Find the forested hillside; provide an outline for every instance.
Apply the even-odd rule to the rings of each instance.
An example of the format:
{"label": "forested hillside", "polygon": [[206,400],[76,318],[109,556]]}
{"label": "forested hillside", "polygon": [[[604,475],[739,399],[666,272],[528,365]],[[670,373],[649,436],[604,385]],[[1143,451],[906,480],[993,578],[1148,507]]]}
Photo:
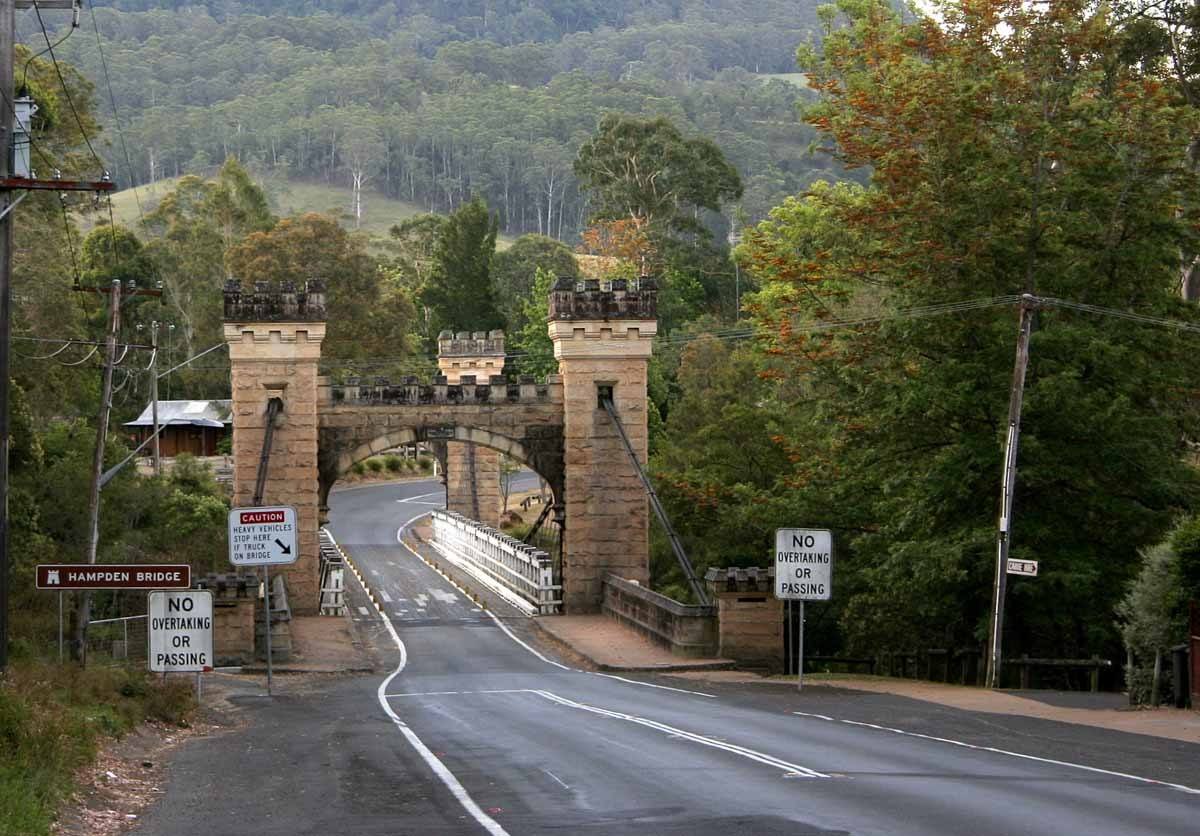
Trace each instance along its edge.
{"label": "forested hillside", "polygon": [[[515,234],[533,231],[570,240],[586,225],[588,209],[571,168],[576,151],[605,112],[668,116],[686,132],[710,136],[739,170],[746,186],[740,208],[751,221],[808,184],[829,161],[807,153],[814,133],[795,119],[795,104],[804,88],[768,75],[794,72],[795,48],[810,35],[816,3],[714,1],[685,3],[510,2],[143,2],[95,2],[98,39],[89,20],[56,51],[99,85],[108,73],[130,158],[115,143],[114,116],[107,94],[99,96],[99,116],[108,128],[114,174],[123,186],[191,172],[207,172],[230,156],[262,174],[355,185],[435,211],[450,211],[478,194],[501,215],[503,231]],[[21,34],[37,48],[41,34],[35,17],[22,19]]]}

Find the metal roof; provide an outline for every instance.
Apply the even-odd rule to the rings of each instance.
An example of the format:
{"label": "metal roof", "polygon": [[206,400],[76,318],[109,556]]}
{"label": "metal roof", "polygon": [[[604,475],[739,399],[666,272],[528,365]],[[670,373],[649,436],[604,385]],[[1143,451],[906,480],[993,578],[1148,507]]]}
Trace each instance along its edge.
{"label": "metal roof", "polygon": [[[159,425],[191,425],[218,429],[231,425],[231,400],[209,400],[205,401],[185,400],[159,400],[158,405]],[[152,405],[148,404],[136,420],[124,424],[128,427],[153,427]]]}

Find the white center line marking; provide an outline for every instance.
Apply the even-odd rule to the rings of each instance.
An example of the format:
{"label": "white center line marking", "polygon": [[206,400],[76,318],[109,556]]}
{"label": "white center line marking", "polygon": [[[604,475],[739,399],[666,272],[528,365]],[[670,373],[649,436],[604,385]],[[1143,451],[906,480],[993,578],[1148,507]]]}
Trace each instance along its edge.
{"label": "white center line marking", "polygon": [[599,715],[622,720],[657,730],[668,735],[718,749],[770,766],[778,768],[785,773],[796,773],[802,776],[814,778],[829,778],[829,775],[781,759],[765,753],[695,733],[635,715],[605,709],[571,700],[543,690],[534,692],[550,701],[561,705]]}
{"label": "white center line marking", "polygon": [[392,599],[387,592],[381,589],[379,594],[385,603],[392,603]]}
{"label": "white center line marking", "polygon": [[359,606],[358,609],[361,616],[367,616],[369,613],[368,609],[364,606]]}
{"label": "white center line marking", "polygon": [[953,745],[969,749],[1003,755],[1047,764],[1067,767],[1166,787],[1190,794],[1200,795],[1200,789],[1158,780],[1055,759],[1044,758],[997,748],[972,744],[952,739],[933,736],[869,723],[833,718],[823,715],[794,711],[794,715],[854,726],[889,732],[905,736]]}
{"label": "white center line marking", "polygon": [[417,500],[443,495],[442,490],[421,495],[399,499],[395,502],[402,504],[436,504],[434,503],[418,503]]}
{"label": "white center line marking", "polygon": [[392,681],[402,673],[407,664],[407,650],[387,615],[380,609],[379,614],[390,636],[398,648],[400,658],[396,669],[382,681],[377,691],[377,699],[386,714],[418,754],[455,797],[467,812],[491,836],[511,836],[495,819],[482,810],[454,775],[445,765],[392,709],[388,703],[386,692]]}
{"label": "white center line marking", "polygon": [[569,790],[571,788],[557,776],[553,773],[548,770],[543,769],[542,771],[558,783],[565,789]]}

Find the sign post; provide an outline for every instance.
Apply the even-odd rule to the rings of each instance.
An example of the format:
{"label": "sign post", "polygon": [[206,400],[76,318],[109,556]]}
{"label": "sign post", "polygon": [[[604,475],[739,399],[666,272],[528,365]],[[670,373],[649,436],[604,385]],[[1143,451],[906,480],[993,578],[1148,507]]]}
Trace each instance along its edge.
{"label": "sign post", "polygon": [[267,695],[272,694],[273,664],[272,660],[270,566],[291,564],[297,560],[298,554],[296,539],[297,526],[295,509],[289,506],[274,507],[235,508],[230,511],[228,519],[230,562],[236,566],[262,567],[264,571],[264,598],[267,659]]}
{"label": "sign post", "polygon": [[798,690],[802,689],[803,675],[804,605],[806,601],[827,601],[831,599],[832,583],[833,543],[831,531],[822,529],[788,529],[776,530],[775,551],[775,594],[777,599],[800,602],[800,621],[798,633],[797,662]]}
{"label": "sign post", "polygon": [[168,590],[151,592],[148,597],[148,667],[151,672],[204,672],[213,670],[213,616],[212,593],[207,590]]}

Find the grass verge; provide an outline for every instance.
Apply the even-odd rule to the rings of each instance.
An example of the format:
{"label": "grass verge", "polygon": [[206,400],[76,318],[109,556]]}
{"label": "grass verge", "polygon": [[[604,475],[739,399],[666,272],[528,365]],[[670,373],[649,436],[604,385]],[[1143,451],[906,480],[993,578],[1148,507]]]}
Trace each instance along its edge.
{"label": "grass verge", "polygon": [[177,725],[184,723],[196,706],[190,683],[179,679],[158,680],[139,670],[94,667],[84,671],[73,665],[62,666],[30,661],[15,662],[0,679],[0,836],[38,836],[48,834],[58,807],[73,791],[75,772],[93,760],[103,739],[122,735],[146,720],[153,719]]}

